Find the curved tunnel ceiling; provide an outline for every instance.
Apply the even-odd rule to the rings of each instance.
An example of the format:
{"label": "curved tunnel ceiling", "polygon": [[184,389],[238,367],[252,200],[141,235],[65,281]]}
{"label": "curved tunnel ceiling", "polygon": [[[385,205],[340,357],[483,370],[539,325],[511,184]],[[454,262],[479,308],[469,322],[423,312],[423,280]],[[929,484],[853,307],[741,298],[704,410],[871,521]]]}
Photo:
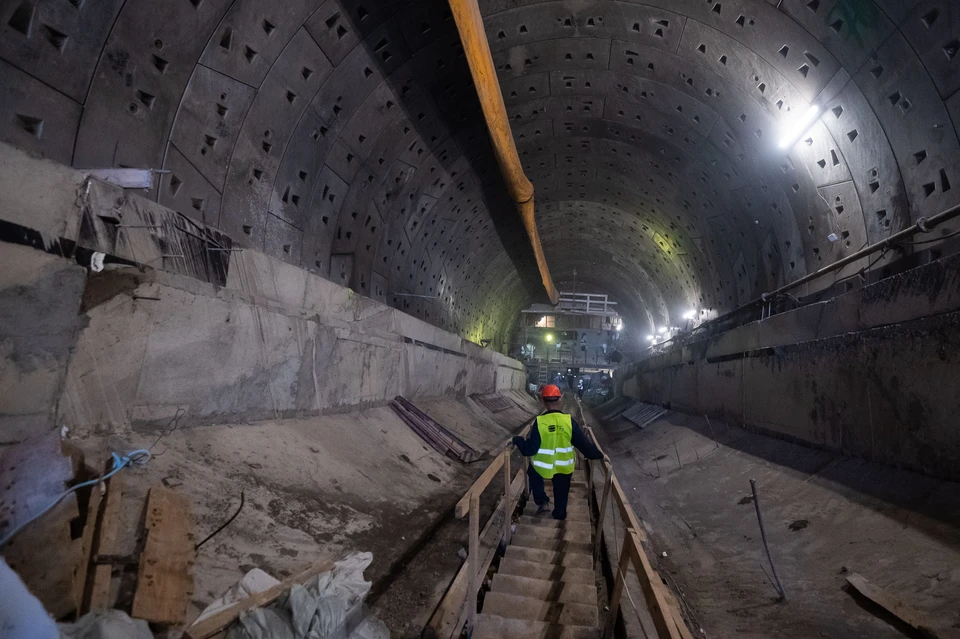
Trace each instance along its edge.
{"label": "curved tunnel ceiling", "polygon": [[[960,6],[949,1],[883,0],[686,0],[539,2],[480,0],[480,6],[523,166],[536,189],[538,226],[554,278],[611,294],[637,332],[676,318],[689,307],[723,312],[960,201],[960,146],[951,116],[960,118]],[[506,343],[519,309],[542,294],[527,242],[503,188],[451,16],[443,0],[178,0],[160,3],[137,0],[13,0],[0,14],[0,137],[77,167],[136,166],[168,169],[152,197],[192,218],[220,228],[241,245],[253,246],[472,339]],[[777,148],[778,137],[813,104],[822,108],[820,117],[788,152]]]}

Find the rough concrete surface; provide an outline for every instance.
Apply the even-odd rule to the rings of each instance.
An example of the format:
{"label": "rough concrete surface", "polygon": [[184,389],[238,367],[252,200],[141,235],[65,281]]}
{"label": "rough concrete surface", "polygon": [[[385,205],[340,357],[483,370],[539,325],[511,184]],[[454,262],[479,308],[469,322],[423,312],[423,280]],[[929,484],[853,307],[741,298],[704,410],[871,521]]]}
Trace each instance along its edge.
{"label": "rough concrete surface", "polygon": [[55,402],[61,391],[67,362],[77,332],[85,321],[78,313],[85,280],[84,269],[61,258],[23,246],[4,245],[0,260],[0,442],[15,442],[53,427]]}
{"label": "rough concrete surface", "polygon": [[[936,625],[957,632],[960,620],[956,605],[960,592],[960,485],[793,444],[712,421],[719,444],[718,448],[704,419],[671,412],[642,431],[622,418],[597,429],[601,441],[612,458],[618,478],[650,535],[657,567],[683,595],[684,608],[706,637],[772,637],[891,638],[904,636],[894,620],[845,591],[845,575],[854,571],[926,614]],[[756,478],[770,548],[788,597],[785,604],[775,603],[776,593],[763,571],[768,571],[748,482]]]}

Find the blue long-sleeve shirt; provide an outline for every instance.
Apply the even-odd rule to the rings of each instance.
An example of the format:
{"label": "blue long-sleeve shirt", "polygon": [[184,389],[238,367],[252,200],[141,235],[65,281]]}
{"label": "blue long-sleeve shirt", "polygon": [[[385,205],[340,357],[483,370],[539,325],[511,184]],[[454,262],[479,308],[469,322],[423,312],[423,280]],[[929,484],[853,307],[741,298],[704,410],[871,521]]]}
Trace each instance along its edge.
{"label": "blue long-sleeve shirt", "polygon": [[[572,428],[571,444],[588,459],[594,460],[603,458],[603,454],[590,440],[576,421],[571,416]],[[512,441],[523,456],[528,457],[535,455],[540,448],[541,440],[539,430],[534,423],[534,427],[530,429],[530,433],[526,439],[516,435]],[[558,413],[562,411],[552,410],[543,414]]]}

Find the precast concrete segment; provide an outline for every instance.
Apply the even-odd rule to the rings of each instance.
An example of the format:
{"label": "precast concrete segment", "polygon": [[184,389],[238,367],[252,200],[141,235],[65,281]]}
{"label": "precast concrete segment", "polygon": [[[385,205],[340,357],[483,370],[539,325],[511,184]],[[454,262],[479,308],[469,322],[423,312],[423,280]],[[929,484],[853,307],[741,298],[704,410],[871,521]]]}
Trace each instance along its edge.
{"label": "precast concrete segment", "polygon": [[76,167],[132,166],[167,170],[149,197],[226,234],[238,245],[257,249],[476,341],[487,339],[503,349],[516,313],[530,299],[529,257],[513,239],[524,236],[523,224],[499,214],[506,199],[459,42],[443,1],[349,3],[309,0],[241,3],[213,0],[159,5],[111,2],[62,7],[56,2],[15,2],[0,11],[0,75],[4,81],[0,138]]}
{"label": "precast concrete segment", "polygon": [[[616,296],[627,322],[644,336],[653,325],[674,324],[690,308],[722,313],[960,202],[958,10],[950,0],[864,1],[853,11],[845,0],[703,0],[586,1],[481,0],[479,6],[522,168],[537,190],[536,220],[555,282],[582,282]],[[0,13],[0,138],[77,168],[125,166],[166,169],[150,198],[250,246],[471,339],[506,343],[515,315],[539,288],[535,263],[497,168],[452,17],[442,0],[322,0],[156,3],[110,0],[94,3],[13,0]],[[812,104],[819,115],[784,151],[777,143]],[[878,262],[858,261],[818,286],[890,261],[890,255]],[[902,252],[939,249],[933,237]]]}
{"label": "precast concrete segment", "polygon": [[[634,303],[649,312],[650,322],[676,320],[686,308],[728,308],[773,283],[775,288],[956,203],[956,132],[951,117],[957,113],[956,10],[949,2],[864,3],[851,13],[843,2],[675,1],[569,3],[487,0],[480,3],[524,166],[542,202],[554,206],[538,208],[538,223],[557,232],[543,234],[544,246],[559,281],[582,277],[634,283]],[[783,132],[813,103],[820,108],[819,118],[784,151],[777,147]],[[602,255],[602,259],[567,262],[570,254]]]}

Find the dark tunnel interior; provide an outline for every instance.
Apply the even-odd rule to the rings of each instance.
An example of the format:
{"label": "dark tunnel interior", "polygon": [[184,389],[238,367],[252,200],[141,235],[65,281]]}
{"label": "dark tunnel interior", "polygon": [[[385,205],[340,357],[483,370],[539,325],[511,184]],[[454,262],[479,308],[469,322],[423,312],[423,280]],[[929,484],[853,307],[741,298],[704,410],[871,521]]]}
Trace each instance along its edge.
{"label": "dark tunnel interior", "polygon": [[[691,638],[658,631],[669,622],[698,636],[898,638],[902,629],[850,597],[849,577],[857,571],[912,602],[951,633],[960,629],[960,463],[955,399],[960,391],[960,0],[476,0],[520,163],[535,190],[535,223],[552,280],[561,293],[608,295],[615,313],[552,305],[549,278],[541,278],[529,226],[485,111],[483,77],[476,84],[456,0],[1,0],[0,5],[0,550],[0,569],[73,570],[57,553],[79,538],[114,587],[136,570],[140,516],[153,490],[167,488],[188,502],[198,533],[217,530],[215,543],[199,548],[185,611],[197,614],[256,566],[284,579],[324,556],[372,552],[370,604],[398,637],[417,636],[470,565],[462,509],[471,508],[471,542],[501,516],[504,554],[480,566],[481,615],[506,610],[535,586],[552,598],[558,585],[508,570],[510,521],[549,553],[580,549],[581,567],[551,553],[546,575],[581,570],[591,634],[493,633],[476,637],[597,637],[628,539],[660,579],[631,585],[654,615],[683,609],[651,634],[617,626],[618,636]],[[40,440],[59,450],[49,472],[74,468],[57,486],[93,476],[124,451],[140,451],[124,472],[125,537],[111,553],[95,551],[79,529],[106,516],[94,489],[60,503],[78,510],[58,543],[4,547],[10,494],[21,500],[11,457]],[[581,521],[537,531],[544,500],[498,515],[516,486],[538,480],[511,442],[547,408],[541,393],[553,382],[563,387],[562,408],[582,423],[594,465],[575,456],[572,443],[531,449],[573,466]],[[767,565],[756,478],[790,599],[772,600]],[[625,493],[603,529],[597,490]],[[42,598],[54,619],[69,619],[80,606]],[[220,528],[238,498],[243,511],[233,527]],[[481,501],[472,487],[479,477],[496,489]]]}
{"label": "dark tunnel interior", "polygon": [[[671,2],[481,2],[486,29],[522,162],[538,193],[537,221],[556,281],[577,280],[615,297],[637,337],[693,308],[707,320],[957,203],[957,70],[954,2],[836,1]],[[0,52],[4,94],[3,138],[75,167],[149,167],[167,170],[151,198],[225,232],[240,246],[252,246],[462,335],[504,347],[517,311],[543,294],[530,267],[530,252],[498,177],[449,8],[439,0],[269,3],[196,0],[156,4],[136,1],[6,3]],[[778,144],[813,105],[820,113],[784,151]],[[918,249],[908,247],[870,266],[877,269]],[[864,268],[865,260],[835,274],[839,280]]]}

